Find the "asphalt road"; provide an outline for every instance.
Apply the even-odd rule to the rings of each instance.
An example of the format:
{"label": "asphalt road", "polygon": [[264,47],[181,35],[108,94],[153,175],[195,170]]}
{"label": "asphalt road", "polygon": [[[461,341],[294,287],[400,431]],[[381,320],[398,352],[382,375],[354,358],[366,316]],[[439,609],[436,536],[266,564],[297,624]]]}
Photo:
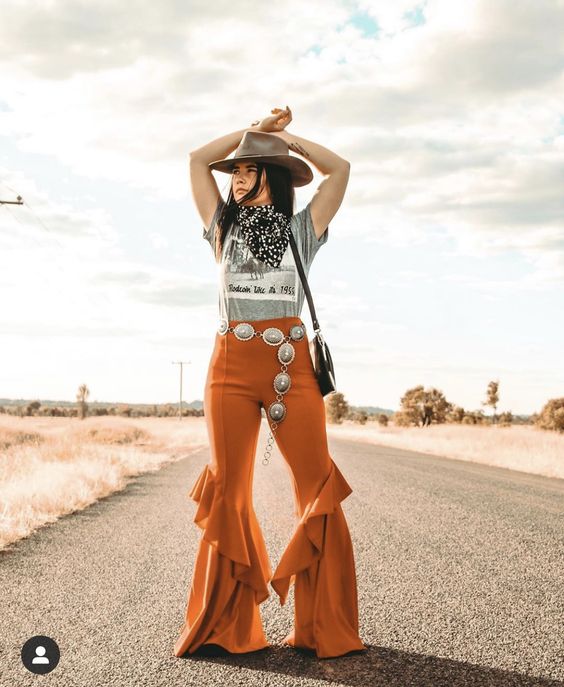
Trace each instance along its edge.
{"label": "asphalt road", "polygon": [[[354,490],[342,504],[353,538],[358,581],[361,638],[369,647],[365,654],[321,661],[281,645],[246,656],[175,658],[171,652],[183,615],[200,530],[192,522],[195,506],[185,495],[209,457],[207,448],[151,474],[135,477],[126,489],[42,529],[0,554],[0,686],[16,687],[40,684],[59,687],[185,685],[209,686],[347,685],[356,686],[564,685],[564,481],[507,470],[329,437],[330,453]],[[253,500],[274,568],[294,528],[289,476],[277,448],[268,466],[263,466],[258,451]],[[52,673],[40,677],[29,673],[20,662],[20,648],[29,637],[40,634],[55,638],[61,650],[60,663]],[[292,626],[293,587],[286,605],[281,607],[273,590],[261,609],[266,635],[273,644],[280,641]],[[264,447],[267,431],[264,419],[258,448]]]}

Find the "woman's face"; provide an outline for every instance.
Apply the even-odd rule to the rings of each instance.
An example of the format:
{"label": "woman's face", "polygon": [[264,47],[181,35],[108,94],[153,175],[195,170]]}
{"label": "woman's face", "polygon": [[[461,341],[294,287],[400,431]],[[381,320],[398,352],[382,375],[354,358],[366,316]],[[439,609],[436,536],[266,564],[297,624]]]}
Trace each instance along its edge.
{"label": "woman's face", "polygon": [[[255,183],[257,175],[257,164],[251,161],[250,162],[236,163],[233,168],[232,177],[232,187],[233,195],[236,201],[240,203],[240,199],[252,189]],[[266,177],[266,171],[263,169],[260,187],[256,197],[243,203],[245,205],[258,205],[271,204],[271,198]]]}

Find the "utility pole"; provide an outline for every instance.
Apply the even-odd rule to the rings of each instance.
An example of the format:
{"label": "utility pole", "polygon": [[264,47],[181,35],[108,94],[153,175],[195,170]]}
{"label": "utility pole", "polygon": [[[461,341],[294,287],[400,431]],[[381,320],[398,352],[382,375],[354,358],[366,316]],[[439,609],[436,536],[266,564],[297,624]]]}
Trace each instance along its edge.
{"label": "utility pole", "polygon": [[180,388],[179,411],[179,420],[183,419],[182,418],[182,391],[183,369],[183,364],[191,364],[191,361],[173,361],[172,364],[178,364],[180,367]]}
{"label": "utility pole", "polygon": [[23,200],[21,196],[18,195],[16,201],[12,201],[2,200],[0,198],[0,205],[5,204],[10,204],[21,205],[23,204]]}

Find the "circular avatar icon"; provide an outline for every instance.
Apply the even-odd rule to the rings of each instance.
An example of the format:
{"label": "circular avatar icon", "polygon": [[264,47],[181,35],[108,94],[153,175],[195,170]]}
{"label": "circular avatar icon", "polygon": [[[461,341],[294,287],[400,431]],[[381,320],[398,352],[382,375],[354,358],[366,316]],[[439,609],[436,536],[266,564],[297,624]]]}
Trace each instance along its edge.
{"label": "circular avatar icon", "polygon": [[31,672],[37,674],[45,674],[50,672],[55,669],[59,662],[60,656],[60,651],[58,645],[52,638],[42,635],[36,635],[26,641],[21,650],[21,660],[25,667]]}

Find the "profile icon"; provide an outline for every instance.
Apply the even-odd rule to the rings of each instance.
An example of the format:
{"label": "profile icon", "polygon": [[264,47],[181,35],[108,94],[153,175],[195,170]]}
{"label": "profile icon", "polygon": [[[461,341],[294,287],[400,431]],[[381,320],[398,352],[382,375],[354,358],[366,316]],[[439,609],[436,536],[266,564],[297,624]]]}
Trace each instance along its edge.
{"label": "profile icon", "polygon": [[44,646],[39,645],[35,649],[36,656],[33,658],[32,663],[37,665],[38,664],[49,664],[49,659],[45,656],[46,650]]}
{"label": "profile icon", "polygon": [[21,650],[21,659],[26,669],[35,674],[45,674],[51,672],[57,667],[60,657],[60,649],[56,642],[50,637],[42,635],[36,635],[26,641]]}

